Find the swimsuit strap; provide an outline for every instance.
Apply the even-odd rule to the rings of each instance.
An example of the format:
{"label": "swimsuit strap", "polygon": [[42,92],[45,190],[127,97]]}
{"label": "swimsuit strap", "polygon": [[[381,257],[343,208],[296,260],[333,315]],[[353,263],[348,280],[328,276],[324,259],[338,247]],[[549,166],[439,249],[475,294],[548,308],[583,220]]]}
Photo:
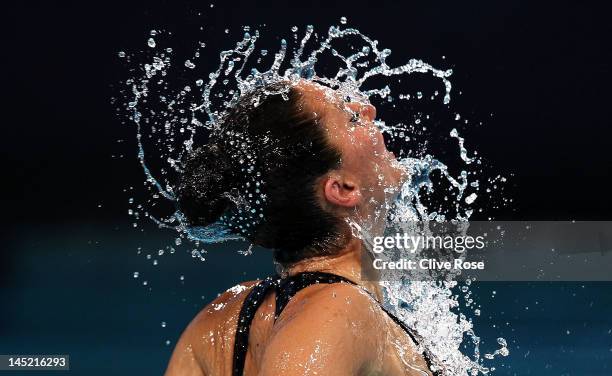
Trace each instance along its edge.
{"label": "swimsuit strap", "polygon": [[235,337],[232,374],[234,376],[242,376],[248,348],[248,343],[250,327],[257,310],[264,300],[269,290],[276,287],[279,282],[278,275],[266,278],[253,287],[247,296],[243,303],[239,314]]}
{"label": "swimsuit strap", "polygon": [[[382,310],[396,323],[405,331],[415,344],[418,347],[420,343],[420,339],[417,339],[417,335],[401,320],[381,304],[379,304]],[[423,349],[422,355],[427,365],[433,376],[442,376],[441,370],[433,370],[434,367],[432,362],[433,356],[429,350]]]}
{"label": "swimsuit strap", "polygon": [[[250,327],[256,312],[270,290],[274,289],[276,294],[275,303],[276,307],[274,320],[276,321],[292,297],[304,288],[314,284],[348,283],[359,287],[356,283],[342,276],[323,272],[305,272],[281,279],[277,274],[266,278],[252,288],[244,301],[239,314],[234,346],[232,376],[243,376],[244,367],[247,353]],[[418,347],[420,342],[415,334],[402,321],[379,303],[382,310],[396,323],[403,329]],[[432,356],[429,351],[425,350],[423,356],[430,370],[432,369]],[[432,371],[434,376],[441,376],[440,371]]]}
{"label": "swimsuit strap", "polygon": [[304,288],[313,284],[324,283],[335,283],[344,282],[354,284],[355,283],[343,277],[333,274],[321,272],[305,272],[289,277],[281,278],[277,275],[266,278],[252,288],[244,301],[239,314],[235,338],[233,358],[232,376],[243,376],[244,367],[248,348],[248,343],[250,327],[253,320],[258,309],[264,301],[267,294],[270,290],[275,289],[276,295],[275,322],[290,300],[295,294]]}
{"label": "swimsuit strap", "polygon": [[303,272],[281,280],[276,292],[276,298],[275,321],[279,316],[294,295],[301,290],[311,285],[323,283],[327,284],[338,283],[348,283],[353,285],[357,285],[354,282],[344,277],[329,273],[321,272]]}

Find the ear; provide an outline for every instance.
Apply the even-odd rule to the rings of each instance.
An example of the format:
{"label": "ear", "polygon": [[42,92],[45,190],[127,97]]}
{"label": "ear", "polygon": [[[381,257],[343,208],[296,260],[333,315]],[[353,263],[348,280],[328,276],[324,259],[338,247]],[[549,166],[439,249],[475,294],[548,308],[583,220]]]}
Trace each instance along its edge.
{"label": "ear", "polygon": [[361,192],[356,180],[350,176],[344,174],[332,173],[324,180],[324,197],[329,203],[343,207],[355,207],[361,200]]}

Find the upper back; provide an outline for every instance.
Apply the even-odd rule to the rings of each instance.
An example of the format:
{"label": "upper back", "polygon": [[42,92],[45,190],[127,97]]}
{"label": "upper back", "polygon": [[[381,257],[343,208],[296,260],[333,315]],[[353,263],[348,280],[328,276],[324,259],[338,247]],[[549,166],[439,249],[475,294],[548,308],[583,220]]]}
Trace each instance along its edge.
{"label": "upper back", "polygon": [[[345,375],[369,374],[371,370],[396,369],[401,366],[395,358],[389,359],[388,349],[390,337],[402,336],[396,325],[389,325],[388,317],[382,312],[378,303],[360,288],[344,283],[316,284],[299,290],[275,321],[276,296],[274,292],[266,295],[253,318],[248,335],[248,345],[244,365],[244,375],[302,375],[307,373]],[[166,375],[231,375],[234,358],[234,342],[241,308],[257,281],[251,281],[236,286],[228,290],[203,309],[192,321],[182,335],[175,349]],[[413,344],[405,337],[402,345],[409,349]],[[403,373],[388,373],[384,374],[407,374]]]}

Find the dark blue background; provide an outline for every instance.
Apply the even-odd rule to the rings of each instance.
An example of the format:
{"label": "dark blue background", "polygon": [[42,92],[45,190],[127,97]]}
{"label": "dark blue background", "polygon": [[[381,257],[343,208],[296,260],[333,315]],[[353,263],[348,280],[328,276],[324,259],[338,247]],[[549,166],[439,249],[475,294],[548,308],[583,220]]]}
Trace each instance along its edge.
{"label": "dark blue background", "polygon": [[[597,2],[447,2],[386,2],[378,1],[271,3],[239,1],[217,4],[211,14],[208,3],[159,1],[135,2],[38,2],[4,5],[0,48],[2,121],[1,158],[3,163],[0,201],[2,233],[0,260],[0,353],[53,353],[70,354],[73,375],[161,374],[181,330],[206,302],[237,282],[267,275],[272,269],[270,253],[261,249],[248,258],[235,252],[247,245],[236,243],[211,248],[205,263],[191,258],[188,247],[179,247],[176,254],[157,257],[159,265],[154,267],[145,255],[173,242],[173,234],[145,226],[142,233],[128,224],[126,187],[142,185],[143,177],[135,157],[133,129],[119,124],[109,97],[117,95],[116,83],[129,75],[115,53],[142,49],[150,29],[167,29],[185,37],[202,22],[210,29],[210,53],[229,45],[235,35],[225,38],[222,29],[238,30],[242,24],[266,24],[272,32],[310,23],[322,31],[345,15],[353,25],[393,50],[398,62],[413,57],[454,69],[453,85],[464,93],[452,103],[475,119],[487,119],[486,126],[466,130],[465,138],[503,174],[513,173],[511,194],[516,204],[496,217],[508,219],[610,219],[610,119],[610,25],[607,8]],[[612,375],[612,285],[605,283],[481,283],[474,287],[484,314],[475,323],[483,341],[483,351],[494,348],[497,336],[508,338],[511,355],[496,363],[502,375]],[[175,48],[191,52],[194,41],[187,38]]]}
{"label": "dark blue background", "polygon": [[[204,262],[192,258],[182,247],[174,255],[151,256],[159,261],[157,267],[143,254],[136,254],[137,245],[152,251],[172,241],[172,234],[153,229],[140,235],[126,223],[107,225],[96,223],[72,223],[31,228],[15,232],[8,245],[14,251],[12,279],[0,292],[3,304],[0,343],[0,353],[17,353],[30,354],[47,353],[70,354],[72,374],[85,375],[123,374],[162,374],[172,349],[184,327],[206,303],[237,282],[265,276],[273,271],[269,252],[260,248],[251,256],[240,255],[237,251],[246,249],[247,245],[239,242],[211,249]],[[497,349],[496,338],[501,336],[509,341],[510,356],[491,363],[499,368],[499,375],[563,375],[600,376],[612,374],[612,285],[607,283],[495,283],[474,283],[473,289],[476,300],[482,305],[482,315],[475,320],[476,332],[483,340],[481,352]],[[135,271],[139,272],[138,279],[132,278]]]}

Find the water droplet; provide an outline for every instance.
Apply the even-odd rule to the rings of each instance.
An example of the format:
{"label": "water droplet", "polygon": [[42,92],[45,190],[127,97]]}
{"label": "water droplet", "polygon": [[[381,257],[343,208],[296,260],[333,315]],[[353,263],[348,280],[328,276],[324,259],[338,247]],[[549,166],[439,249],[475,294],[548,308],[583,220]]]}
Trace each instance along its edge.
{"label": "water droplet", "polygon": [[476,199],[477,198],[477,194],[475,193],[473,193],[471,194],[465,198],[465,202],[468,204],[472,204]]}
{"label": "water droplet", "polygon": [[[442,81],[445,91],[427,93],[426,99],[440,100],[443,95],[445,104],[449,104],[451,87],[450,78],[451,70],[439,70],[419,59],[411,59],[398,66],[385,61],[392,51],[384,48],[374,39],[363,39],[365,46],[358,45],[352,46],[352,37],[365,37],[353,29],[342,30],[340,25],[331,27],[326,35],[322,33],[316,34],[311,26],[305,27],[303,40],[294,35],[287,40],[282,38],[279,49],[263,49],[257,52],[254,43],[258,36],[255,30],[241,29],[252,34],[237,37],[238,47],[221,52],[221,64],[202,79],[189,78],[190,89],[183,85],[175,92],[165,70],[170,64],[170,52],[149,64],[141,80],[137,77],[127,84],[129,90],[135,89],[127,105],[129,115],[140,128],[138,137],[150,139],[156,150],[163,149],[161,160],[171,164],[157,177],[146,168],[147,144],[139,157],[147,175],[146,186],[154,192],[151,200],[144,199],[133,212],[152,219],[151,202],[158,204],[160,197],[174,201],[175,187],[165,181],[173,173],[184,155],[195,147],[193,140],[217,125],[220,115],[245,92],[268,80],[286,77],[321,77],[314,67],[319,55],[309,62],[311,43],[318,43],[323,54],[334,50],[346,72],[341,78],[323,77],[352,96],[358,94],[366,99],[379,96],[386,109],[400,103],[396,98],[416,100],[407,94],[399,94],[386,87],[363,91],[356,70],[360,68],[389,83],[398,82],[410,75],[427,73]],[[449,338],[463,338],[465,334],[475,341],[478,337],[465,331],[471,324],[465,314],[450,316],[449,305],[456,302],[450,294],[470,294],[469,289],[455,289],[456,285],[404,285],[394,282],[385,287],[393,301],[405,302],[395,308],[402,314],[409,310],[413,312],[415,330],[425,338],[424,346],[446,359],[458,359],[448,374],[466,374],[465,370],[480,368],[484,355],[475,360],[462,356],[460,347],[449,344]],[[474,169],[451,169],[460,175],[455,177],[446,166],[432,156],[416,157],[420,153],[409,153],[403,150],[401,166],[419,176],[420,187],[404,186],[408,204],[404,205],[406,218],[416,214],[435,220],[470,218],[472,208],[466,208],[465,203],[474,203],[472,194],[464,195],[465,188],[481,193],[472,180]],[[376,123],[393,142],[406,140],[409,134],[412,142],[428,141],[420,138],[435,120],[426,112],[420,113],[407,124],[392,124]],[[227,236],[215,232],[187,233],[179,213],[165,218],[161,222],[165,225],[176,228],[180,235],[173,240],[176,244],[202,238],[187,250],[194,257],[203,260],[206,252],[200,248],[201,244],[215,243]],[[260,191],[244,180],[244,197],[251,205],[236,214],[242,218],[237,229],[244,232],[254,227],[263,216],[266,201],[264,181]],[[451,195],[441,190],[445,207],[432,210],[419,194],[420,188],[437,189],[428,178],[433,171],[440,174]],[[251,53],[263,64],[264,56],[270,56],[271,64],[268,70],[260,71],[247,65],[243,76],[231,74],[243,69]],[[253,161],[248,152],[235,158],[242,161],[240,166],[245,177],[263,177],[260,171],[252,169]],[[465,298],[466,304],[476,317],[481,314],[472,298]],[[177,119],[171,125],[158,124],[158,118]],[[340,44],[346,42],[348,49],[332,47],[329,38]],[[163,116],[151,103],[157,104],[157,92],[162,104]],[[245,151],[249,147],[240,140],[232,145]],[[423,98],[422,87],[416,87],[413,92],[418,99]],[[447,106],[445,110],[450,119],[458,114]],[[195,64],[187,59],[185,67],[194,70]],[[190,57],[197,63],[198,53],[197,49]],[[461,150],[460,155],[465,165],[467,156]],[[448,214],[446,206],[454,213],[456,208],[457,216]],[[346,25],[346,17],[340,17],[340,24]],[[507,351],[502,348],[493,354],[503,354]],[[293,26],[291,32],[299,33],[298,26]],[[414,208],[414,202],[423,203],[422,207]],[[173,247],[166,247],[167,252],[174,252]],[[428,300],[416,300],[425,295]],[[190,91],[199,95],[186,95]],[[430,337],[434,343],[426,343]],[[347,35],[351,40],[343,39]]]}
{"label": "water droplet", "polygon": [[156,43],[154,39],[153,38],[149,38],[147,43],[149,47],[153,48],[156,47]]}

